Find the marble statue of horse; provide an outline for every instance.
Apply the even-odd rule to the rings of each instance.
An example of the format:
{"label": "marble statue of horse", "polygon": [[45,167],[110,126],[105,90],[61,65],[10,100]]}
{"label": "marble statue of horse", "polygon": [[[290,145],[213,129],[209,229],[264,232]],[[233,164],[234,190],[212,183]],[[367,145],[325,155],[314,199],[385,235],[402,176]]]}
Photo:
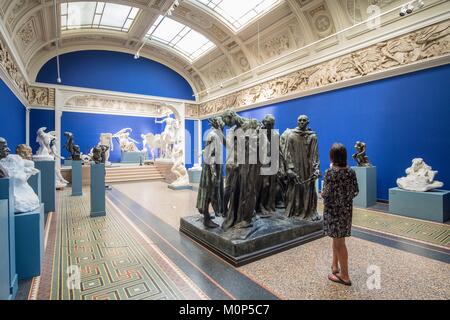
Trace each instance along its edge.
{"label": "marble statue of horse", "polygon": [[163,152],[162,146],[161,135],[159,134],[154,135],[153,133],[148,133],[146,134],[141,134],[141,137],[143,141],[143,150],[141,151],[145,152],[149,150],[151,154],[151,158],[154,162],[155,158],[155,154],[158,149],[162,152]]}

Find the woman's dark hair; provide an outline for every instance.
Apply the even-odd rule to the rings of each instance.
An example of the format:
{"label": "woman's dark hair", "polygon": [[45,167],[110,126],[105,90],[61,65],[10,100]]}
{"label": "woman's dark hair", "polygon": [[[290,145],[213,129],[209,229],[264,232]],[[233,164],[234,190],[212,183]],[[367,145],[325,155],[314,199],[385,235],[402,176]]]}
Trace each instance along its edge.
{"label": "woman's dark hair", "polygon": [[329,154],[331,162],[335,165],[341,167],[346,167],[347,165],[347,151],[344,145],[340,143],[334,143],[331,148]]}

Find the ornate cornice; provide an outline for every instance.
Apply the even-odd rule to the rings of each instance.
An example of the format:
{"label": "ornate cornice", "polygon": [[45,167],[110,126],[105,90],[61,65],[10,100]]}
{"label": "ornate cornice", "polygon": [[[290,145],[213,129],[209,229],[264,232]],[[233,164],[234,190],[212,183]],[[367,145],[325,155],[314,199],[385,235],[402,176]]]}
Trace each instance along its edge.
{"label": "ornate cornice", "polygon": [[52,107],[55,105],[55,89],[51,88],[46,88],[34,86],[30,86],[27,82],[26,79],[20,70],[10,51],[1,35],[0,36],[0,67],[2,70],[4,75],[8,77],[16,92],[22,98],[29,104],[25,107],[31,106]]}
{"label": "ornate cornice", "polygon": [[365,77],[379,73],[445,56],[450,56],[450,19],[442,22],[365,48],[289,74],[225,96],[200,104],[198,117],[205,117],[232,109],[240,110],[259,106],[263,103],[270,103],[276,99],[294,97],[303,93],[316,92],[330,86],[352,80],[364,81]]}
{"label": "ornate cornice", "polygon": [[199,116],[199,105],[195,104],[185,104],[185,116],[186,118],[197,119]]}
{"label": "ornate cornice", "polygon": [[110,114],[123,114],[139,116],[156,117],[161,117],[173,111],[168,106],[163,103],[158,103],[142,102],[116,98],[108,97],[103,97],[96,95],[82,95],[70,98],[65,104],[62,111],[83,112]]}

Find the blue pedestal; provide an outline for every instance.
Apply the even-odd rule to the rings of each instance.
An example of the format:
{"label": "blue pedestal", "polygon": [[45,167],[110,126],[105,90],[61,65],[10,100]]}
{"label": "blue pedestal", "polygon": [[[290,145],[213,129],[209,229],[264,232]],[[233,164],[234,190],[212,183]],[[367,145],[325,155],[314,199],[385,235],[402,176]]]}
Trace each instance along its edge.
{"label": "blue pedestal", "polygon": [[82,161],[72,161],[72,173],[71,171],[72,179],[71,183],[72,191],[72,196],[81,196],[82,194]]}
{"label": "blue pedestal", "polygon": [[358,182],[359,192],[358,196],[353,199],[353,205],[366,208],[375,205],[377,200],[377,180],[376,167],[351,167],[355,171]]}
{"label": "blue pedestal", "polygon": [[101,164],[91,164],[91,170],[90,195],[91,211],[90,216],[93,217],[106,216],[105,203],[105,168],[104,164],[100,163]]}
{"label": "blue pedestal", "polygon": [[38,197],[40,202],[42,203],[41,180],[41,172],[38,173],[32,176],[28,179],[28,183],[32,188]]}
{"label": "blue pedestal", "polygon": [[141,163],[143,164],[145,160],[145,153],[143,152],[122,152],[121,155],[121,163]]}
{"label": "blue pedestal", "polygon": [[41,200],[44,205],[44,212],[46,213],[55,211],[56,188],[55,165],[55,161],[51,160],[47,161],[35,161],[35,166],[41,173],[41,192],[42,198]]}
{"label": "blue pedestal", "polygon": [[72,160],[64,160],[64,166],[72,166]]}
{"label": "blue pedestal", "polygon": [[168,184],[168,188],[174,190],[191,190],[193,189],[192,185],[175,186],[169,185]]}
{"label": "blue pedestal", "polygon": [[20,280],[28,279],[40,275],[44,256],[44,205],[41,204],[40,208],[33,212],[16,214],[15,216],[16,266],[17,273]]}
{"label": "blue pedestal", "polygon": [[188,172],[189,178],[189,182],[192,183],[199,183],[200,181],[202,170],[195,170],[189,169]]}
{"label": "blue pedestal", "polygon": [[[5,262],[8,278],[8,286],[9,290],[7,299],[11,300],[15,298],[18,288],[18,277],[16,271],[15,243],[14,206],[14,185],[10,178],[0,178],[0,200],[5,200],[7,205],[6,212],[6,217],[2,213],[2,224],[7,223],[7,233],[6,231],[7,238],[6,242],[1,241],[0,246],[6,246],[8,254],[6,258],[6,264]],[[4,273],[4,269],[0,269],[0,273]],[[4,236],[2,233],[2,239]]]}
{"label": "blue pedestal", "polygon": [[9,219],[8,204],[8,200],[0,200],[0,300],[5,300],[9,299],[10,295],[10,277],[9,252]]}
{"label": "blue pedestal", "polygon": [[425,192],[418,192],[405,190],[398,188],[391,188],[389,191],[389,212],[395,214],[415,218],[443,223],[450,219],[450,191],[442,190],[436,190]]}

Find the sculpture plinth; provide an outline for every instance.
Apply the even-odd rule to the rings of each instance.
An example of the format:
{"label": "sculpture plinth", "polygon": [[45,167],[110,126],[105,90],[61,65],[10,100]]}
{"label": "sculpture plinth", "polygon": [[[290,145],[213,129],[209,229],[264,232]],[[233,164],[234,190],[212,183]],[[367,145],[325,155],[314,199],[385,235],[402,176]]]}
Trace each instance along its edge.
{"label": "sculpture plinth", "polygon": [[121,155],[121,163],[134,163],[138,164],[142,163],[143,164],[145,160],[145,153],[138,151],[133,152],[129,151],[131,152],[122,152]]}
{"label": "sculpture plinth", "polygon": [[[248,228],[233,228],[225,231],[221,228],[206,228],[203,223],[203,217],[198,215],[181,218],[180,223],[180,231],[218,255],[235,266],[241,266],[273,254],[319,238],[323,236],[323,224],[321,220],[312,222],[298,219],[291,219],[279,214],[275,214],[267,218],[254,217],[253,222],[253,226]],[[216,217],[214,223],[222,224],[223,218]]]}

